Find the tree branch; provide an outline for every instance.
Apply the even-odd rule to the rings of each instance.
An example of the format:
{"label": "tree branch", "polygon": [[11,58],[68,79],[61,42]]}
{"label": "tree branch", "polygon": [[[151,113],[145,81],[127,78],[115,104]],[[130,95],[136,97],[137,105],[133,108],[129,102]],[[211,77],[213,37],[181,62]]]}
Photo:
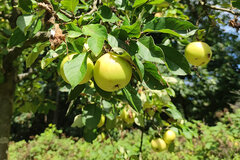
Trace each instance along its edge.
{"label": "tree branch", "polygon": [[33,69],[31,67],[28,72],[19,74],[17,75],[18,79],[18,81],[20,81],[25,78],[29,76],[33,73]]}
{"label": "tree branch", "polygon": [[38,32],[34,37],[29,39],[24,42],[24,44],[20,47],[15,47],[8,49],[8,53],[4,58],[3,64],[3,68],[6,69],[12,64],[15,59],[17,59],[17,57],[21,54],[23,50],[27,48],[32,47],[33,44],[40,42],[44,42],[48,40],[50,36],[50,33],[48,32]]}
{"label": "tree branch", "polygon": [[97,6],[98,0],[94,0],[92,10],[85,14],[86,15],[90,15],[96,11],[97,10]]}
{"label": "tree branch", "polygon": [[225,8],[221,8],[213,5],[208,5],[204,2],[201,0],[199,0],[201,5],[208,8],[221,11],[227,12],[232,14],[238,16],[240,15],[240,12],[236,12],[230,9]]}
{"label": "tree branch", "polygon": [[61,9],[60,10],[59,9],[60,13],[64,14],[66,16],[71,19],[75,18],[73,17],[74,16]]}

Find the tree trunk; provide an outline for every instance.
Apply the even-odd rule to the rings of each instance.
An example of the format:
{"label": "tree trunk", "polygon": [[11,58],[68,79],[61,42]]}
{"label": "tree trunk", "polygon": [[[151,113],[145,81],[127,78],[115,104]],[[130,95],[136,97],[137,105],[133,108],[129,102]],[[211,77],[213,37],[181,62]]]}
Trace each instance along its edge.
{"label": "tree trunk", "polygon": [[8,143],[9,141],[11,124],[11,120],[13,105],[14,95],[16,83],[16,73],[14,67],[10,66],[12,67],[7,66],[10,67],[6,69],[5,72],[4,77],[5,79],[3,83],[1,84],[0,85],[0,160],[6,160],[7,158]]}

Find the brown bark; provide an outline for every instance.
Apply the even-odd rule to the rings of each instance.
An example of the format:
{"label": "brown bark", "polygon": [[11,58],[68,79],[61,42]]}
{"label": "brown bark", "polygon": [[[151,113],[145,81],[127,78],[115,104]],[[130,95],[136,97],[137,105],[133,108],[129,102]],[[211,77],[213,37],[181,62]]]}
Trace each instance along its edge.
{"label": "brown bark", "polygon": [[1,84],[0,85],[0,160],[4,160],[7,159],[7,155],[8,143],[10,134],[11,120],[13,105],[14,94],[15,90],[16,82],[16,72],[13,66],[9,66],[5,73],[5,81]]}

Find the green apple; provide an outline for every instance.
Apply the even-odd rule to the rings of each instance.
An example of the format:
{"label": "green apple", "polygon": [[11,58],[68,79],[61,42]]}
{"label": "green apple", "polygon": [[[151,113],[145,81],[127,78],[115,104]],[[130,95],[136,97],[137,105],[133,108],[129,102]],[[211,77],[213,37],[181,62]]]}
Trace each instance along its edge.
{"label": "green apple", "polygon": [[150,117],[153,117],[155,114],[155,112],[153,108],[150,108],[146,109],[147,112]]}
{"label": "green apple", "polygon": [[106,53],[97,60],[94,68],[93,73],[94,79],[96,83],[101,89],[105,91],[110,92],[116,91],[123,88],[130,82],[132,75],[132,68],[130,64],[124,59],[112,53]]}
{"label": "green apple", "polygon": [[134,122],[135,116],[136,116],[135,112],[130,109],[128,109],[124,108],[121,112],[120,116],[122,119],[123,120],[128,124],[133,124]]}
{"label": "green apple", "polygon": [[[87,70],[86,74],[83,79],[80,83],[81,84],[83,84],[87,82],[92,78],[94,65],[91,59],[89,58],[87,58]],[[69,83],[66,77],[63,69],[64,65],[66,62],[71,60],[75,54],[70,54],[66,56],[65,56],[60,65],[60,67],[59,72],[65,82]]]}
{"label": "green apple", "polygon": [[176,138],[176,136],[175,132],[171,130],[167,130],[164,134],[163,138],[166,143],[169,144]]}
{"label": "green apple", "polygon": [[212,56],[212,51],[209,45],[203,42],[197,41],[198,42],[193,42],[187,45],[187,47],[185,49],[185,56],[188,62],[193,65],[198,66],[207,65],[210,60]]}
{"label": "green apple", "polygon": [[157,152],[160,152],[166,149],[167,147],[167,146],[164,140],[160,138],[155,138],[157,139],[152,139],[151,144],[152,149]]}
{"label": "green apple", "polygon": [[99,128],[103,126],[105,122],[105,116],[102,114],[99,122],[97,126]]}

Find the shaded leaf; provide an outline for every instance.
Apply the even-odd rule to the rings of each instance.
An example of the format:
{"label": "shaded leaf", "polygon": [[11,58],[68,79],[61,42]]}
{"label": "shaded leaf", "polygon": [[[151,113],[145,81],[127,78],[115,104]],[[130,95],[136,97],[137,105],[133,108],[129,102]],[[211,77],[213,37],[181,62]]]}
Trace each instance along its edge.
{"label": "shaded leaf", "polygon": [[135,111],[140,112],[140,111],[142,108],[142,103],[140,98],[139,95],[138,95],[136,90],[129,84],[124,88],[122,89],[124,94],[126,98],[129,103],[129,104]]}
{"label": "shaded leaf", "polygon": [[156,90],[160,90],[168,87],[167,84],[167,83],[158,72],[158,68],[153,64],[150,62],[145,62],[144,65],[145,72],[144,76],[144,80],[143,85],[151,89]]}
{"label": "shaded leaf", "polygon": [[134,23],[135,24],[129,25],[123,25],[122,24],[121,29],[126,31],[128,33],[128,37],[132,38],[133,37],[139,38],[140,37],[141,27],[140,29],[141,25],[141,23],[139,20]]}
{"label": "shaded leaf", "polygon": [[8,47],[10,48],[19,44],[25,41],[27,38],[22,31],[18,28],[16,28],[13,33],[8,42]]}
{"label": "shaded leaf", "polygon": [[77,98],[84,89],[85,88],[85,84],[81,84],[83,85],[78,85],[70,91],[68,98],[68,101],[75,100],[73,99]]}
{"label": "shaded leaf", "polygon": [[155,18],[146,24],[144,25],[143,30],[145,32],[149,31],[147,30],[155,31],[157,32],[158,30],[167,29],[178,31],[179,30],[188,30],[197,29],[197,27],[192,24],[193,23],[181,19],[170,17],[158,17],[156,18]]}
{"label": "shaded leaf", "polygon": [[98,9],[98,13],[101,18],[103,21],[103,22],[107,22],[114,23],[120,20],[119,19],[113,12],[112,12],[110,8],[106,6],[102,6],[102,7]]}
{"label": "shaded leaf", "polygon": [[161,45],[160,46],[164,53],[166,62],[169,70],[174,74],[179,75],[185,75],[191,72],[191,70],[189,64],[184,56],[174,48]]}
{"label": "shaded leaf", "polygon": [[31,53],[30,53],[26,59],[26,67],[30,67],[35,61],[39,55],[44,49],[46,46],[50,46],[49,45],[48,41],[47,43],[40,43],[36,44],[36,47],[34,48],[33,49]]}
{"label": "shaded leaf", "polygon": [[27,13],[31,12],[32,8],[32,1],[30,0],[19,0],[18,2],[18,6],[26,12],[29,12]]}
{"label": "shaded leaf", "polygon": [[86,128],[91,129],[97,128],[97,126],[99,122],[101,117],[101,112],[102,114],[100,107],[97,106],[93,104],[90,104],[85,107],[84,108],[83,114],[86,119]]}

